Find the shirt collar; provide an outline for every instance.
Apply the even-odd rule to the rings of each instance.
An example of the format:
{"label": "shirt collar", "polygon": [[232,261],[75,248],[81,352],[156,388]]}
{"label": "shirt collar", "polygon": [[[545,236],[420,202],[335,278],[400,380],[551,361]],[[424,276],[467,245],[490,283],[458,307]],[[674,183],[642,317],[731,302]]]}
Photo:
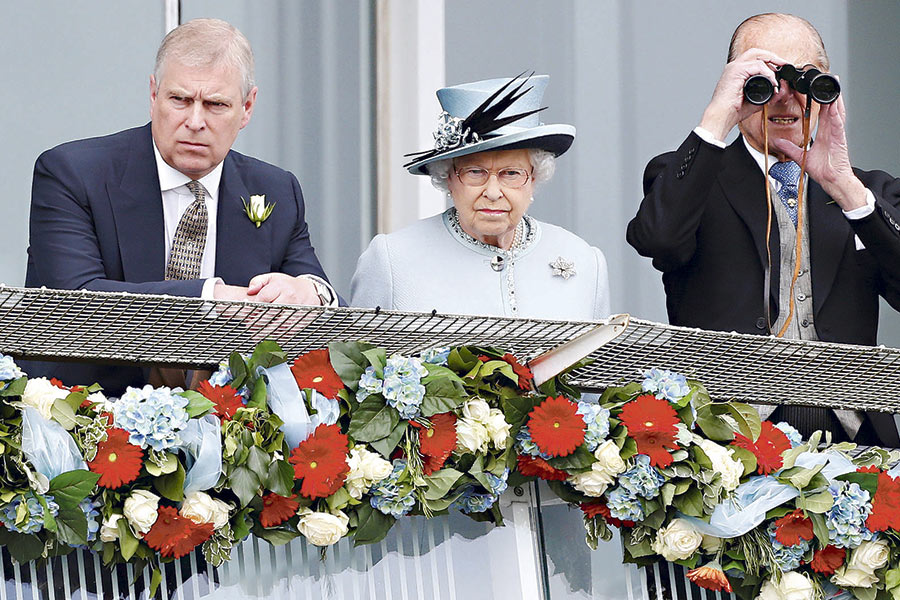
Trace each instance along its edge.
{"label": "shirt collar", "polygon": [[[154,140],[153,147],[157,168],[161,191],[164,192],[183,186],[192,180],[191,178],[178,171],[165,162],[160,153]],[[223,161],[218,164],[211,172],[198,180],[204,187],[208,196],[212,199],[217,199],[223,168]]]}
{"label": "shirt collar", "polygon": [[[764,175],[768,175],[765,163],[765,155],[751,146],[745,136],[741,136],[743,142],[747,150],[756,162]],[[769,169],[775,162],[780,162],[778,158],[770,154],[768,157],[768,163]]]}

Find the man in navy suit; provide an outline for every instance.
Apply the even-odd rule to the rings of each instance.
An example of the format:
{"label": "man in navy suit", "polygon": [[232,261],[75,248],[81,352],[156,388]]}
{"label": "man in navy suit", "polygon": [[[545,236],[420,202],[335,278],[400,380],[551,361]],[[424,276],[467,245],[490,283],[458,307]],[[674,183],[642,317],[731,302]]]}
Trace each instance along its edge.
{"label": "man in navy suit", "polygon": [[[167,35],[160,46],[150,84],[151,124],[103,137],[66,143],[42,154],[36,162],[33,182],[26,286],[191,296],[218,299],[304,304],[337,304],[338,298],[326,278],[311,244],[299,182],[291,173],[231,150],[238,132],[250,122],[258,92],[253,82],[253,58],[249,42],[236,28],[220,20],[198,19],[180,26]],[[140,383],[139,370],[131,370],[125,380],[114,370],[87,369],[82,365],[55,365],[46,362],[36,368],[73,384],[91,383],[94,376],[118,392],[127,384]],[[255,195],[274,207],[269,218],[250,220],[243,204]]]}
{"label": "man in navy suit", "polygon": [[[896,309],[900,306],[900,181],[881,171],[862,171],[851,167],[844,130],[844,99],[825,105],[812,104],[810,130],[819,129],[806,157],[806,179],[799,181],[806,97],[782,81],[767,106],[767,121],[761,108],[743,100],[744,81],[759,74],[777,85],[775,70],[786,63],[828,71],[828,59],[820,36],[809,22],[791,15],[765,14],[749,18],[734,31],[727,64],[699,124],[677,150],[651,160],[644,175],[645,196],[627,231],[627,240],[662,273],[671,324],[718,330],[778,335],[790,338],[875,345],[880,295]],[[888,415],[862,414],[814,408],[780,407],[770,420],[785,419],[806,434],[824,428],[861,442],[900,445],[893,419]],[[737,126],[742,135],[727,147],[724,139]],[[796,179],[787,180],[783,172],[792,170]],[[772,202],[770,214],[767,202],[767,185]]]}

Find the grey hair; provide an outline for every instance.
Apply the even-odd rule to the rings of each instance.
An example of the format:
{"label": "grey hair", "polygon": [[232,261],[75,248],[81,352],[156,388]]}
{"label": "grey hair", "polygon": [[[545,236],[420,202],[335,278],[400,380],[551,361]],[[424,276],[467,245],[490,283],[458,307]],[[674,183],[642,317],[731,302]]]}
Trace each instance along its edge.
{"label": "grey hair", "polygon": [[819,65],[827,72],[830,65],[823,41],[819,33],[810,22],[798,16],[781,13],[763,13],[746,18],[734,31],[728,50],[727,63],[735,60],[739,54],[746,50],[745,38],[752,32],[771,25],[779,25],[796,24],[806,29],[815,46]]}
{"label": "grey hair", "polygon": [[194,67],[211,67],[223,64],[237,68],[240,72],[242,80],[241,91],[245,101],[254,85],[254,62],[252,50],[248,40],[239,30],[227,22],[217,19],[194,19],[175,28],[165,36],[158,50],[154,70],[154,77],[158,86],[167,60],[173,59],[187,66]]}
{"label": "grey hair", "polygon": [[[528,148],[529,160],[532,167],[532,178],[535,184],[541,184],[551,179],[555,171],[557,157],[552,153],[542,149]],[[434,187],[444,192],[449,192],[449,186],[448,181],[450,172],[453,168],[453,159],[442,159],[434,162],[427,166],[427,169]]]}

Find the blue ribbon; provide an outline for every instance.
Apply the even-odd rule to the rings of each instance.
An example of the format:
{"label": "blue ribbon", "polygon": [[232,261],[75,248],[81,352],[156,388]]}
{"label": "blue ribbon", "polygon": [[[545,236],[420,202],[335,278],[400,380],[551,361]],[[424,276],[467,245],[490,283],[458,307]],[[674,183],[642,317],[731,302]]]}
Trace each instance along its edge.
{"label": "blue ribbon", "polygon": [[66,430],[56,422],[45,418],[35,409],[26,405],[23,409],[22,430],[22,450],[35,470],[45,476],[50,480],[63,473],[76,470],[89,470],[74,440]]}
{"label": "blue ribbon", "polygon": [[193,492],[208,490],[216,485],[222,473],[222,450],[219,418],[214,415],[207,415],[200,419],[191,419],[186,428],[179,432],[181,442],[177,448],[185,451],[185,464],[187,471],[182,489],[186,495]]}
{"label": "blue ribbon", "polygon": [[319,424],[335,424],[340,414],[340,406],[336,400],[326,398],[313,390],[309,405],[317,412],[310,416],[304,396],[287,364],[283,363],[269,368],[259,367],[258,373],[267,380],[267,401],[269,409],[283,421],[281,429],[290,448],[295,448],[303,441],[308,438]]}

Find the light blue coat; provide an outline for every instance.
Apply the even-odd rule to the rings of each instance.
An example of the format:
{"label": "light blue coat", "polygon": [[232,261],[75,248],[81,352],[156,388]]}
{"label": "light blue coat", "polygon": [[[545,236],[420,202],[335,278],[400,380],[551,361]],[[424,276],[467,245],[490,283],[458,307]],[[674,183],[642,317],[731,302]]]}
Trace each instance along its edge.
{"label": "light blue coat", "polygon": [[[448,212],[422,220],[394,233],[377,235],[359,259],[351,286],[350,305],[392,310],[497,316],[512,316],[564,320],[598,320],[606,317],[610,312],[607,264],[601,251],[565,229],[533,220],[534,234],[529,244],[512,260],[506,260],[502,271],[496,271],[491,264],[498,252],[471,242],[453,231]],[[574,263],[575,274],[566,279],[556,274],[550,264],[560,258]]]}

